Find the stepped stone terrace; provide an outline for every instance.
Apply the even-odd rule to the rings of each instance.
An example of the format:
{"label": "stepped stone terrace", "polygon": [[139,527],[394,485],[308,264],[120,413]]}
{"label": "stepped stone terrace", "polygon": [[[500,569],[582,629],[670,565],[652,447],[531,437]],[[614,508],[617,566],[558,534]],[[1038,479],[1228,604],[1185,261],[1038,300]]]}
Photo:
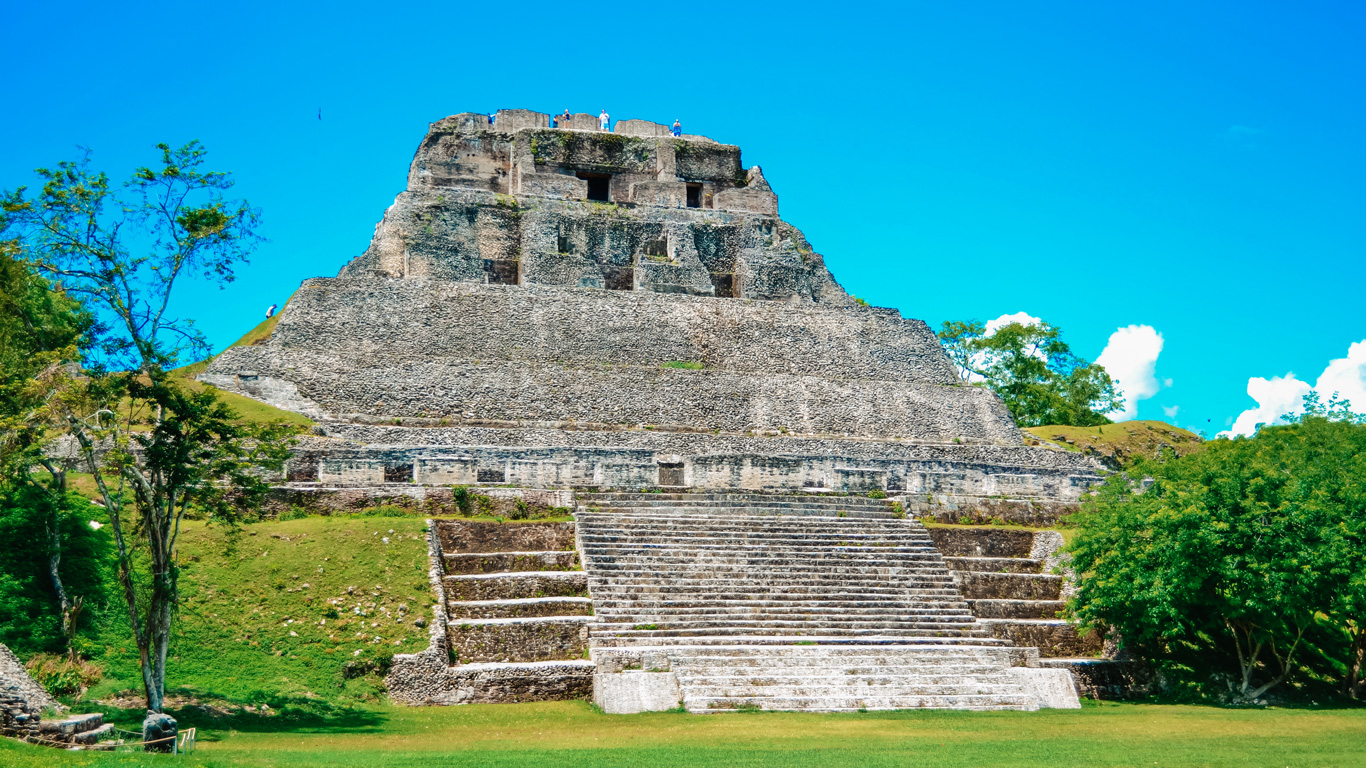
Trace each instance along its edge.
{"label": "stepped stone terrace", "polygon": [[394,659],[390,696],[412,704],[589,697],[611,712],[684,707],[697,713],[743,708],[830,710],[920,707],[1033,709],[1077,705],[1067,656],[1092,654],[1100,646],[1055,618],[1063,590],[1047,539],[976,545],[938,537],[922,520],[1054,523],[1100,478],[1098,466],[1084,456],[1028,446],[999,399],[987,389],[964,384],[926,323],[866,305],[844,292],[800,230],[778,217],[778,199],[759,167],[743,165],[739,148],[696,136],[671,137],[662,124],[626,120],[604,133],[588,115],[560,121],[522,109],[462,114],[433,123],[410,165],[407,186],[384,215],[368,248],[332,277],[304,280],[267,338],[219,354],[200,379],[315,419],[317,425],[297,446],[274,502],[341,510],[380,503],[420,505],[448,516],[459,485],[495,500],[573,509],[574,523],[494,524],[439,519],[432,524],[432,577],[439,613],[427,652]]}
{"label": "stepped stone terrace", "polygon": [[290,463],[288,479],[295,491],[386,485],[410,494],[453,484],[567,487],[870,491],[906,494],[947,514],[972,514],[989,502],[994,516],[1037,521],[1078,498],[1098,478],[1096,465],[1080,456],[1026,446],[998,398],[982,388],[962,384],[927,324],[887,309],[863,306],[841,288],[800,230],[778,217],[777,198],[758,166],[744,167],[739,148],[698,136],[671,137],[661,124],[626,119],[609,134],[583,115],[564,120],[525,110],[500,110],[491,124],[486,114],[462,113],[432,124],[410,166],[407,186],[379,223],[369,247],[332,278],[307,279],[289,301],[272,335],[255,345],[227,349],[200,376],[205,381],[311,417],[320,423]]}

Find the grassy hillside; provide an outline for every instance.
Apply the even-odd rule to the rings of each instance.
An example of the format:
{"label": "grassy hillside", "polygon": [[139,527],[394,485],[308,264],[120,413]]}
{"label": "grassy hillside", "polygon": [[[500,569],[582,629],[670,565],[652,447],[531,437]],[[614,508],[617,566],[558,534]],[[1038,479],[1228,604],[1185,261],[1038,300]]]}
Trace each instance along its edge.
{"label": "grassy hillside", "polygon": [[1066,450],[1088,453],[1115,467],[1124,466],[1141,456],[1154,457],[1161,448],[1169,447],[1178,455],[1185,455],[1201,447],[1203,439],[1196,434],[1161,421],[1149,420],[1138,420],[1105,425],[1098,427],[1044,426],[1023,429],[1028,435]]}
{"label": "grassy hillside", "polygon": [[[246,421],[256,423],[279,421],[308,428],[314,424],[312,420],[299,414],[277,408],[245,396],[215,388],[221,399],[236,411]],[[272,317],[264,320],[228,347],[250,346],[261,343],[271,335],[287,308],[287,304]],[[172,372],[187,387],[195,392],[211,386],[194,380],[194,377],[205,370],[210,362],[206,360],[177,369]]]}
{"label": "grassy hillside", "polygon": [[1208,707],[1089,703],[1081,709],[1025,712],[904,711],[836,714],[772,713],[603,715],[584,702],[409,708],[371,708],[302,727],[280,724],[281,718],[243,718],[228,727],[213,727],[185,712],[180,722],[200,728],[196,752],[177,757],[136,754],[69,753],[0,740],[0,764],[17,768],[142,766],[322,768],[429,768],[433,766],[536,766],[540,768],[652,767],[745,768],[762,766],[891,768],[896,765],[929,768],[1008,766],[1015,768],[1110,768],[1114,766],[1203,766],[1214,768],[1366,765],[1366,710],[1227,710]]}
{"label": "grassy hillside", "polygon": [[[185,523],[179,545],[181,600],[178,625],[168,665],[168,694],[276,707],[315,700],[342,704],[376,700],[382,690],[377,670],[393,654],[426,648],[433,596],[428,579],[428,557],[422,517],[317,517],[246,525],[232,531],[195,521]],[[141,689],[136,655],[125,615],[116,602],[105,612],[98,637],[87,650],[106,670],[106,679],[86,694],[86,699],[122,698]]]}

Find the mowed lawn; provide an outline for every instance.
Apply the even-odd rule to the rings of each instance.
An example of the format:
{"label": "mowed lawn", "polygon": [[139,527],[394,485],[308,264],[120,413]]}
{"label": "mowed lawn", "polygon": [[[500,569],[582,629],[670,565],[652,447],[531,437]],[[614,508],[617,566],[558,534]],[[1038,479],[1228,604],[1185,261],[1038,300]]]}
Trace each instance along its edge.
{"label": "mowed lawn", "polygon": [[583,702],[408,709],[373,707],[328,724],[287,732],[271,732],[238,722],[240,730],[203,730],[196,753],[178,758],[62,752],[8,742],[0,747],[0,765],[15,768],[62,766],[227,766],[435,768],[439,766],[531,766],[535,767],[658,766],[662,768],[713,766],[917,766],[1006,766],[1064,768],[1075,766],[1177,766],[1280,767],[1366,765],[1366,710],[1229,710],[1204,707],[1143,704],[1090,705],[1082,710],[1027,713],[908,712],[827,715],[769,713],[602,715]]}

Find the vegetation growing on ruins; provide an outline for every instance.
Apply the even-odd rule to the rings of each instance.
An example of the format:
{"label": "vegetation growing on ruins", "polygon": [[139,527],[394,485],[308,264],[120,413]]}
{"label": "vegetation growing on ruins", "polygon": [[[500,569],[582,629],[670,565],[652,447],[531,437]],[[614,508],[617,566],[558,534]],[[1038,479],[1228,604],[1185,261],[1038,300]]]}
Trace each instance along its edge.
{"label": "vegetation growing on ruins", "polygon": [[996,392],[1020,427],[1031,427],[1049,424],[1095,426],[1110,423],[1105,414],[1122,408],[1123,400],[1105,369],[1076,355],[1061,338],[1061,329],[1047,323],[1032,325],[1011,323],[988,334],[983,322],[969,321],[945,321],[938,334],[945,351],[957,367],[962,381],[982,384]]}
{"label": "vegetation growing on ruins", "polygon": [[[197,751],[175,758],[176,765],[226,767],[245,766],[425,768],[434,765],[673,768],[680,766],[742,768],[751,766],[973,768],[996,766],[1027,768],[1199,765],[1211,768],[1244,768],[1248,766],[1347,766],[1366,762],[1366,711],[1259,710],[1089,703],[1081,710],[1046,710],[1035,712],[904,711],[837,714],[745,712],[696,716],[670,712],[608,717],[584,702],[546,702],[529,704],[339,710],[326,717],[303,717],[290,710],[269,716],[246,713],[217,718],[197,706],[176,713],[183,721],[200,726]],[[165,765],[169,758],[136,754],[56,753],[49,749],[0,740],[0,763],[18,768],[78,765],[94,768]]]}
{"label": "vegetation growing on ruins", "polygon": [[1265,695],[1322,699],[1336,694],[1360,699],[1366,692],[1366,571],[1361,565],[1366,548],[1366,424],[1341,401],[1321,404],[1313,394],[1305,398],[1305,415],[1283,426],[1264,427],[1255,437],[1213,441],[1188,456],[1139,461],[1129,472],[1114,474],[1072,519],[1078,530],[1071,546],[1079,587],[1071,608],[1084,624],[1116,629],[1128,650],[1156,663],[1176,695],[1255,702]]}
{"label": "vegetation growing on ruins", "polygon": [[1151,420],[1136,420],[1095,426],[1079,427],[1067,425],[1052,425],[1023,428],[1025,434],[1068,450],[1085,453],[1096,457],[1111,468],[1125,467],[1142,458],[1156,458],[1162,450],[1170,450],[1180,457],[1199,449],[1204,443],[1202,436],[1161,421]]}

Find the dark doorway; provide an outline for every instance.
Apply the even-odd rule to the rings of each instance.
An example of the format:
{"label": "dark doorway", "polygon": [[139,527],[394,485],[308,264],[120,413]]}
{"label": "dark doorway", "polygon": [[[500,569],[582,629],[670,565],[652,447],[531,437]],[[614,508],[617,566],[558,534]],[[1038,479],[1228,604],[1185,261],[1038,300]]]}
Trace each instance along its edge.
{"label": "dark doorway", "polygon": [[690,183],[686,185],[686,205],[690,208],[697,208],[701,207],[702,184]]}
{"label": "dark doorway", "polygon": [[680,463],[672,464],[667,464],[661,463],[659,466],[659,486],[684,486],[684,465]]}
{"label": "dark doorway", "polygon": [[610,185],[611,175],[605,174],[578,172],[576,177],[587,181],[587,199],[595,201],[610,202]]}

